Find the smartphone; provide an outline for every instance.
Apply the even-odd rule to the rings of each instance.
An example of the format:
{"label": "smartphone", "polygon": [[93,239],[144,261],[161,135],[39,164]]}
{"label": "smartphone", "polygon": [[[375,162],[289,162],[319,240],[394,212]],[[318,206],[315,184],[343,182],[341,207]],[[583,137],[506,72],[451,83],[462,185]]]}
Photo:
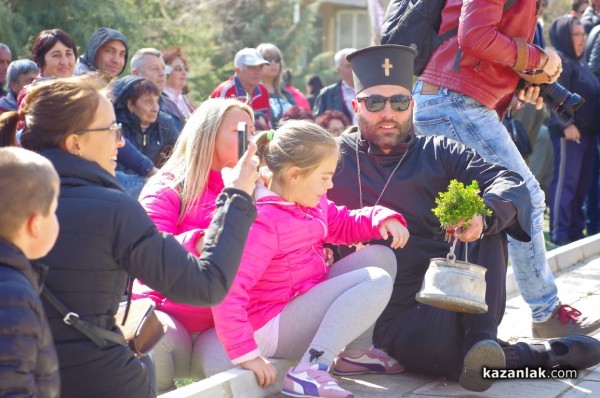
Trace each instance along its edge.
{"label": "smartphone", "polygon": [[238,122],[237,126],[238,142],[238,159],[240,159],[246,151],[247,150],[248,128],[247,123],[245,122]]}

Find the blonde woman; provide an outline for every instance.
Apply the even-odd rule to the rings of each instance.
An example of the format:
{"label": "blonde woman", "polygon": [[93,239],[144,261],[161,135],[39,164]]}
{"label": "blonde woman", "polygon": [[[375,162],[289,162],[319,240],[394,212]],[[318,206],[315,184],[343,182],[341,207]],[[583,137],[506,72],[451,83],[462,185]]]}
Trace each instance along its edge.
{"label": "blonde woman", "polygon": [[269,93],[269,98],[271,117],[271,122],[272,126],[276,127],[279,121],[285,112],[295,104],[292,94],[281,86],[282,80],[282,72],[284,67],[282,53],[275,45],[268,43],[258,45],[257,49],[263,57],[269,64],[263,67],[262,83],[267,89]]}
{"label": "blonde woman", "polygon": [[[171,234],[192,254],[197,255],[202,251],[202,238],[215,210],[217,197],[224,187],[220,171],[225,167],[231,167],[237,163],[237,122],[246,122],[252,136],[254,120],[252,108],[235,99],[216,98],[205,101],[190,117],[175,145],[172,154],[158,174],[149,180],[140,195],[140,202],[156,225],[159,231]],[[157,379],[159,393],[174,389],[174,377],[189,377],[193,344],[197,334],[213,326],[210,309],[176,303],[164,298],[160,292],[151,289],[136,281],[134,291],[137,297],[150,297],[157,302],[159,318],[167,327],[166,335],[151,354],[156,365]]]}

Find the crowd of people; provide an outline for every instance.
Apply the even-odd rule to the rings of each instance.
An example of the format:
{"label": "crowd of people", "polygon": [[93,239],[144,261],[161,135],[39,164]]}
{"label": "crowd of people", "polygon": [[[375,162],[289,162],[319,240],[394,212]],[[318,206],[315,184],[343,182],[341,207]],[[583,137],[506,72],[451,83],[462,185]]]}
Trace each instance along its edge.
{"label": "crowd of people", "polygon": [[[270,358],[286,358],[297,362],[283,377],[282,393],[293,396],[353,397],[332,375],[391,374],[407,370],[444,376],[471,391],[486,391],[494,381],[482,377],[482,368],[584,369],[600,363],[600,341],[588,336],[600,331],[600,314],[583,314],[561,300],[546,257],[543,232],[545,207],[544,191],[501,122],[508,109],[524,108],[544,122],[555,160],[548,195],[552,241],[564,245],[598,230],[599,75],[600,27],[588,26],[586,16],[600,24],[593,3],[584,12],[574,1],[571,14],[557,18],[550,27],[551,50],[519,38],[540,38],[536,1],[481,7],[478,1],[447,0],[440,32],[459,25],[459,32],[434,51],[425,70],[413,85],[414,49],[405,46],[383,45],[338,51],[333,58],[340,80],[326,87],[317,75],[307,78],[307,95],[293,86],[284,62],[284,50],[269,42],[238,50],[233,61],[233,74],[197,106],[189,100],[187,75],[193,64],[179,48],[131,50],[123,33],[103,26],[91,35],[81,56],[70,34],[60,29],[42,30],[33,42],[31,59],[14,60],[6,44],[0,48],[0,125],[0,253],[0,395],[152,397],[176,388],[176,378],[202,379],[236,366],[251,370],[263,389],[276,383],[277,372]],[[482,198],[492,215],[476,215],[456,226],[457,253],[486,268],[485,314],[461,313],[426,305],[415,300],[432,257],[445,257],[451,247],[433,211],[438,193],[446,190],[452,180],[478,183]],[[144,298],[153,300],[165,334],[147,356],[138,356],[120,339],[114,316],[121,304]],[[532,336],[544,341],[507,344],[496,336],[506,305],[506,274],[509,257],[523,297],[532,310]],[[537,85],[519,86],[521,77],[546,76],[545,84],[580,94],[586,101],[569,119]],[[242,156],[238,153],[239,125],[248,126],[248,149]],[[42,289],[53,294],[70,318],[40,294]],[[502,22],[490,30],[478,29],[496,19]],[[545,131],[536,123],[533,137]],[[129,57],[131,74],[123,76]]]}

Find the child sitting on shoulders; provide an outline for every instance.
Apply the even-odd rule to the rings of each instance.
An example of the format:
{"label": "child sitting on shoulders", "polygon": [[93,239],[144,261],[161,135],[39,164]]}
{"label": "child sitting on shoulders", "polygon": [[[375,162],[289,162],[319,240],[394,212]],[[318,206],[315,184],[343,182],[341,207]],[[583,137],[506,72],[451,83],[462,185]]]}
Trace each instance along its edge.
{"label": "child sitting on shoulders", "polygon": [[287,122],[276,131],[263,132],[257,139],[258,155],[273,175],[269,187],[257,187],[256,196],[258,216],[251,229],[239,270],[230,292],[222,303],[212,308],[217,335],[232,363],[254,372],[261,388],[274,384],[277,374],[268,357],[300,360],[298,365],[290,369],[284,379],[282,393],[302,397],[352,397],[351,393],[341,388],[329,372],[332,365],[334,374],[395,373],[405,370],[403,365],[372,345],[373,325],[389,300],[396,271],[396,259],[391,249],[380,245],[369,246],[335,263],[330,267],[326,264],[323,247],[324,243],[351,245],[374,240],[391,239],[391,248],[404,247],[409,236],[403,216],[380,205],[356,210],[349,210],[328,200],[325,193],[333,186],[332,179],[340,155],[337,143],[329,133],[314,123],[294,120]]}

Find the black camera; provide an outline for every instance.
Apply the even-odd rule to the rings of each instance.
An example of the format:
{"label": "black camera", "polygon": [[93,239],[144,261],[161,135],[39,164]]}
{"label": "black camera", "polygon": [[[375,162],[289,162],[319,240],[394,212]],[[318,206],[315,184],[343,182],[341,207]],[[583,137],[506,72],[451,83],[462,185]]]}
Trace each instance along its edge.
{"label": "black camera", "polygon": [[[544,100],[544,101],[563,123],[569,123],[572,119],[576,111],[581,108],[585,101],[586,100],[576,93],[572,93],[556,82],[551,84],[540,84],[540,95]],[[524,80],[521,80],[518,87],[519,89],[527,87],[528,83]]]}

